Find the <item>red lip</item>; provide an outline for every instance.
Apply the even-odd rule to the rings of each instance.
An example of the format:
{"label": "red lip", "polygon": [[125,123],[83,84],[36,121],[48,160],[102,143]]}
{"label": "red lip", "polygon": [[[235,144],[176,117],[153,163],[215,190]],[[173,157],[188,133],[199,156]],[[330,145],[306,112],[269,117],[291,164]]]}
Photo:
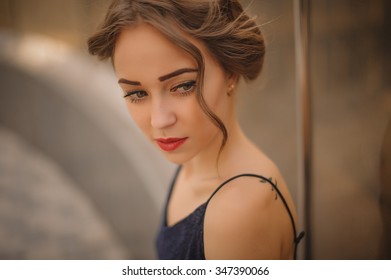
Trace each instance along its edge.
{"label": "red lip", "polygon": [[184,138],[163,138],[155,139],[160,148],[165,151],[173,151],[180,147],[188,138],[186,137]]}

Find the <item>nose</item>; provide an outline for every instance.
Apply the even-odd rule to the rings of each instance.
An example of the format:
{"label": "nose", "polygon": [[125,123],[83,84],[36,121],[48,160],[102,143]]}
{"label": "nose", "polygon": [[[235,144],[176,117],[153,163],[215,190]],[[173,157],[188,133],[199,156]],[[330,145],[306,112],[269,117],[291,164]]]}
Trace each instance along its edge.
{"label": "nose", "polygon": [[157,99],[159,100],[154,100],[154,102],[152,102],[151,119],[151,126],[154,128],[159,129],[163,129],[171,126],[176,123],[177,119],[176,115],[172,106],[163,100],[161,99]]}

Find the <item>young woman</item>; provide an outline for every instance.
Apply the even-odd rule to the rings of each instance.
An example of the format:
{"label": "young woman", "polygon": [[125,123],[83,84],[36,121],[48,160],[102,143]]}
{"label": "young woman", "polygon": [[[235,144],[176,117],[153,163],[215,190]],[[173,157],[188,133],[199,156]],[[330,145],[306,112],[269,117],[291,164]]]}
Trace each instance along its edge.
{"label": "young woman", "polygon": [[295,258],[297,244],[301,237],[297,237],[295,207],[288,190],[278,169],[272,161],[246,137],[239,125],[235,111],[236,88],[240,79],[253,80],[260,74],[264,57],[264,41],[256,22],[244,12],[239,2],[235,0],[114,0],[110,6],[103,24],[98,32],[88,40],[90,53],[104,59],[111,59],[130,114],[148,140],[160,150],[167,159],[179,165],[168,196],[160,231],[157,237],[157,252],[160,259],[288,259]]}

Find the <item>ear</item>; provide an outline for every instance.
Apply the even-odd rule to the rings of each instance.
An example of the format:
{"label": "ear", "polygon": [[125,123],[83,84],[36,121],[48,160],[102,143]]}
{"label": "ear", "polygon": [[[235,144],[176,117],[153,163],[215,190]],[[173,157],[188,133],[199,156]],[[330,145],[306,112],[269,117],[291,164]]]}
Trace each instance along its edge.
{"label": "ear", "polygon": [[228,96],[232,96],[232,94],[236,91],[235,89],[237,86],[238,79],[238,75],[232,74],[227,74],[226,82],[227,88],[227,94]]}
{"label": "ear", "polygon": [[239,80],[239,76],[236,74],[228,73],[227,76],[227,84],[230,85],[234,85],[236,87]]}

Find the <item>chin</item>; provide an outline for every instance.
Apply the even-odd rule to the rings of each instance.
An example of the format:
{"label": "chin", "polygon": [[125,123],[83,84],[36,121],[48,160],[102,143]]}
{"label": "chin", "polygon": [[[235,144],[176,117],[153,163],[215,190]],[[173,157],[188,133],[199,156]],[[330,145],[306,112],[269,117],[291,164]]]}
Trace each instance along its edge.
{"label": "chin", "polygon": [[183,154],[177,153],[178,154],[172,153],[163,153],[164,157],[169,161],[172,163],[179,165],[181,165],[189,161],[192,157],[188,156],[190,155],[185,154],[181,153]]}

